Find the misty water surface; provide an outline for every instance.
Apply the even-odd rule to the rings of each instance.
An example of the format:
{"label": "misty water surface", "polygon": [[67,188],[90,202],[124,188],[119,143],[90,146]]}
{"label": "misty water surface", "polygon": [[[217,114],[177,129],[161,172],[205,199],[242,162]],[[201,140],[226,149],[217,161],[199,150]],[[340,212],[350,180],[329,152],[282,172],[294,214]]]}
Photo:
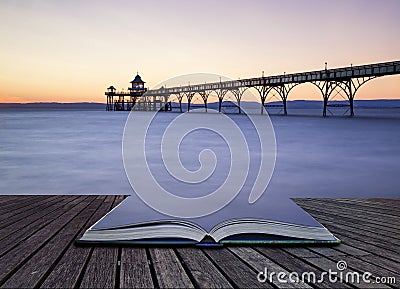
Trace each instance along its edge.
{"label": "misty water surface", "polygon": [[[1,110],[0,115],[0,194],[133,194],[124,171],[121,150],[121,143],[127,112],[84,111],[64,110],[17,110],[11,111]],[[399,189],[400,185],[400,118],[329,118],[297,116],[272,116],[277,142],[277,158],[275,170],[267,192],[292,197],[400,197]]]}

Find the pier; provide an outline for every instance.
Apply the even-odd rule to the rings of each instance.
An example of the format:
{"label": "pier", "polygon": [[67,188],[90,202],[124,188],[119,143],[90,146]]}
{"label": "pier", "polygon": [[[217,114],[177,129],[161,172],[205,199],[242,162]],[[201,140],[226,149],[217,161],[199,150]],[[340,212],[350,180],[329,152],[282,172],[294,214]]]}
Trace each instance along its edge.
{"label": "pier", "polygon": [[[290,288],[333,288],[391,288],[399,286],[400,259],[399,232],[400,215],[399,211],[400,199],[295,199],[293,200],[342,240],[342,244],[333,247],[319,246],[245,246],[225,247],[217,249],[208,248],[178,247],[76,246],[75,241],[90,226],[125,198],[120,195],[68,195],[27,195],[23,196],[9,195],[1,195],[0,199],[2,215],[0,222],[0,287],[5,288],[201,288]],[[302,282],[298,284],[280,283],[276,279],[262,283],[257,280],[258,273],[266,267],[271,272],[314,272],[318,275],[329,270],[337,271],[337,264],[340,260],[347,263],[347,268],[344,272],[370,272],[373,277],[386,277],[386,281],[381,284],[345,282],[341,283],[330,283]],[[395,277],[396,284],[387,277]]]}
{"label": "pier", "polygon": [[261,113],[263,113],[265,105],[268,105],[267,98],[269,94],[274,93],[282,100],[283,114],[287,116],[287,100],[292,89],[297,86],[306,83],[310,83],[316,86],[321,93],[324,105],[322,114],[325,118],[327,114],[327,107],[330,106],[329,102],[334,94],[342,94],[349,103],[345,105],[341,104],[341,106],[348,106],[350,116],[354,116],[354,99],[359,88],[367,82],[373,79],[384,76],[400,74],[400,61],[387,62],[330,69],[329,70],[325,62],[325,69],[316,71],[305,72],[270,76],[266,76],[237,80],[198,84],[175,87],[162,87],[158,89],[148,90],[144,87],[144,83],[138,74],[132,82],[132,87],[127,92],[121,91],[117,92],[113,86],[110,86],[105,94],[107,97],[107,110],[170,110],[171,106],[169,101],[172,97],[177,99],[179,103],[180,112],[183,112],[182,107],[182,102],[186,100],[187,106],[187,110],[190,111],[191,102],[196,94],[200,95],[203,101],[206,111],[208,98],[212,92],[218,97],[219,107],[219,112],[221,112],[222,104],[227,94],[233,95],[236,101],[239,113],[241,113],[241,100],[245,91],[249,89],[253,89],[257,92],[261,105]]}

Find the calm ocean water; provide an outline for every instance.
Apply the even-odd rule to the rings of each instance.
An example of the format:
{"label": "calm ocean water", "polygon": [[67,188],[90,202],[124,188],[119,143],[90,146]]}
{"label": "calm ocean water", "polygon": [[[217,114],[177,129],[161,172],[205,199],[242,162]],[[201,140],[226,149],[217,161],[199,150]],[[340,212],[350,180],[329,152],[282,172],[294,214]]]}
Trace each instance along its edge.
{"label": "calm ocean water", "polygon": [[[0,110],[0,194],[129,194],[133,193],[124,171],[121,149],[121,143],[127,112],[119,112],[64,110]],[[297,116],[272,116],[277,142],[277,158],[275,170],[267,191],[291,197],[400,197],[400,118],[329,118]],[[385,115],[382,111],[375,110],[376,114]],[[374,115],[372,110],[368,115]]]}

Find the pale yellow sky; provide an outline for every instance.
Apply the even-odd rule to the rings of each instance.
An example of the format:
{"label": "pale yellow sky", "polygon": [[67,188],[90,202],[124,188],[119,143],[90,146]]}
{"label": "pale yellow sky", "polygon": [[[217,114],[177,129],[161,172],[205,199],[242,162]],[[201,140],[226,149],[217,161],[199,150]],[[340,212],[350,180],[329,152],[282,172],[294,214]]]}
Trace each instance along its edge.
{"label": "pale yellow sky", "polygon": [[[291,1],[227,1],[58,1],[18,1],[2,0],[0,4],[1,45],[0,64],[0,102],[37,102],[41,101],[76,102],[84,101],[105,102],[104,91],[110,85],[126,89],[138,70],[149,88],[165,80],[179,75],[191,73],[215,73],[235,79],[259,76],[263,70],[268,75],[322,69],[326,60],[330,67],[336,67],[396,60],[400,60],[400,19],[397,14],[400,9],[400,1],[350,1],[346,0],[330,1],[309,0]],[[400,76],[391,76],[371,81],[360,89],[355,99],[400,98]],[[294,89],[288,99],[321,99],[319,92],[308,84]]]}

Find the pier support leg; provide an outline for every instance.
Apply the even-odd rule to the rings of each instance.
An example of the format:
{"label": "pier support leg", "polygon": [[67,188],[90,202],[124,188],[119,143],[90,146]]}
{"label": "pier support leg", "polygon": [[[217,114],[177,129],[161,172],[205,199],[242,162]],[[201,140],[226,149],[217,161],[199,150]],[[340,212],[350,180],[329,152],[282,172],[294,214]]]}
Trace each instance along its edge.
{"label": "pier support leg", "polygon": [[264,85],[256,86],[255,87],[258,92],[259,92],[261,103],[261,114],[264,114],[264,108],[265,102],[267,98],[268,93],[270,92],[273,87],[262,84]]}
{"label": "pier support leg", "polygon": [[287,101],[286,97],[282,99],[283,103],[284,111],[284,115],[287,115]]}
{"label": "pier support leg", "polygon": [[335,87],[338,85],[331,81],[313,81],[309,83],[311,83],[315,85],[320,91],[322,95],[323,99],[323,111],[322,116],[325,117],[326,117],[327,106],[330,94],[332,93],[333,89],[333,87]]}
{"label": "pier support leg", "polygon": [[349,100],[350,104],[350,117],[353,117],[354,115],[354,98],[350,98]]}
{"label": "pier support leg", "polygon": [[335,91],[335,89],[340,88],[339,83],[335,81],[331,81],[327,80],[325,81],[320,81],[310,82],[313,84],[317,86],[320,90],[322,94],[323,100],[323,112],[322,116],[325,117],[327,116],[327,107],[329,99],[333,91]]}
{"label": "pier support leg", "polygon": [[328,97],[324,96],[324,102],[323,113],[323,117],[326,117],[327,114],[326,113],[327,109]]}
{"label": "pier support leg", "polygon": [[210,92],[211,91],[205,91],[207,90],[199,92],[200,95],[203,101],[205,109],[205,112],[207,112],[207,105],[208,99]]}
{"label": "pier support leg", "polygon": [[167,103],[169,98],[169,95],[164,95],[164,103]]}
{"label": "pier support leg", "polygon": [[238,108],[238,113],[241,114],[241,99],[244,93],[248,88],[246,87],[240,87],[232,90],[231,91],[235,98],[237,102]]}
{"label": "pier support leg", "polygon": [[177,93],[177,98],[179,102],[180,110],[181,114],[183,112],[182,107],[182,102],[184,95],[184,93],[179,93],[178,95]]}
{"label": "pier support leg", "polygon": [[189,113],[190,109],[191,102],[195,94],[194,92],[190,92],[186,93],[186,95],[188,103],[188,111]]}
{"label": "pier support leg", "polygon": [[349,101],[350,111],[350,117],[352,117],[355,115],[354,110],[354,98],[358,90],[362,85],[379,76],[361,77],[354,77],[354,74],[353,77],[348,79],[348,80],[341,82],[339,85],[341,88],[346,94]]}
{"label": "pier support leg", "polygon": [[[353,117],[354,115],[354,102],[353,85],[353,81],[350,79],[347,84],[348,93],[347,95],[349,100],[350,110],[350,117]],[[345,91],[346,93],[346,90]]]}
{"label": "pier support leg", "polygon": [[299,84],[300,83],[289,83],[287,84],[282,84],[281,86],[275,87],[275,89],[278,93],[282,100],[283,108],[285,117],[288,113],[287,112],[287,99],[290,92],[293,88]]}
{"label": "pier support leg", "polygon": [[216,90],[218,99],[219,101],[219,111],[220,113],[222,109],[222,105],[223,99],[225,96],[228,90],[220,88]]}
{"label": "pier support leg", "polygon": [[264,112],[265,98],[261,98],[261,113],[263,116]]}

